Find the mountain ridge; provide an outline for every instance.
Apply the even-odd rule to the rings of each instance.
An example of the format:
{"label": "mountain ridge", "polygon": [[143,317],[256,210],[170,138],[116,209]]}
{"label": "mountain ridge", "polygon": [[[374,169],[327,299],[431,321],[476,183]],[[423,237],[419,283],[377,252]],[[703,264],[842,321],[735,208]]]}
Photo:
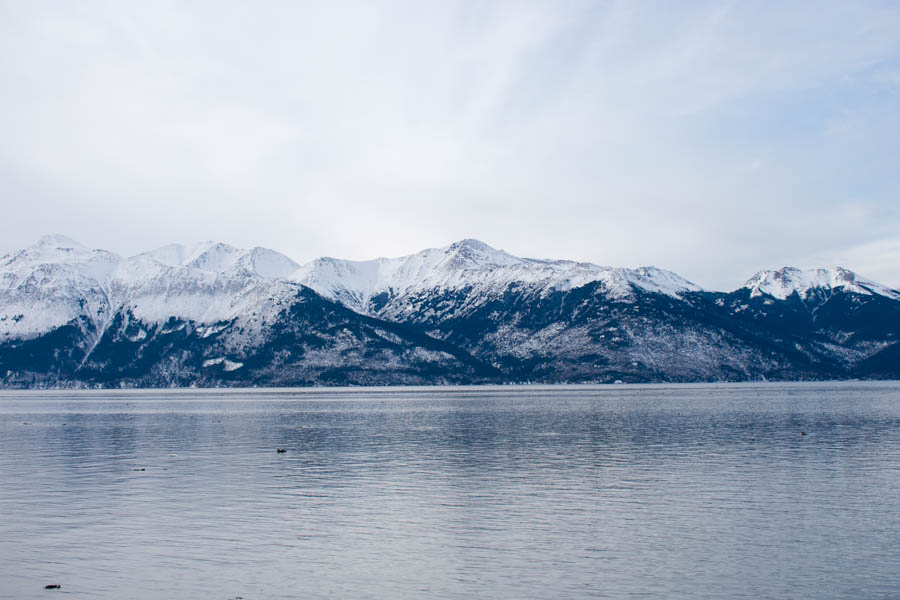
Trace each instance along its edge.
{"label": "mountain ridge", "polygon": [[899,376],[897,337],[900,333],[900,292],[841,268],[804,270],[791,267],[760,272],[731,293],[705,290],[673,272],[654,267],[618,268],[573,261],[520,258],[471,238],[397,258],[350,261],[325,257],[300,265],[279,252],[260,247],[243,249],[211,241],[190,245],[172,244],[129,257],[86,247],[68,237],[53,234],[24,249],[0,257],[0,386],[109,384],[113,385],[270,385],[532,381],[691,381]]}
{"label": "mountain ridge", "polygon": [[[262,276],[300,282],[319,264],[351,265],[362,269],[409,262],[413,259],[430,256],[449,257],[462,268],[485,267],[504,267],[523,265],[538,267],[542,265],[643,274],[647,279],[659,274],[675,275],[674,287],[680,286],[695,291],[724,291],[703,288],[671,271],[648,265],[634,268],[603,266],[583,261],[518,257],[473,238],[468,238],[440,247],[428,248],[412,254],[395,257],[381,257],[365,260],[353,260],[324,256],[302,264],[279,252],[265,247],[240,248],[226,243],[209,240],[190,244],[172,243],[127,257],[102,249],[92,249],[63,234],[50,234],[42,237],[31,246],[0,256],[0,267],[17,255],[34,249],[80,250],[117,256],[121,261],[147,257],[168,266],[194,267],[203,270],[218,272],[239,267],[255,271]],[[900,298],[900,290],[861,276],[849,269],[839,266],[802,269],[797,267],[787,266],[781,268],[760,270],[731,292],[746,287],[752,288],[755,295],[766,293],[784,299],[784,290],[793,282],[807,282],[807,288],[797,287],[797,291],[802,293],[809,287],[853,287],[854,291],[875,293]],[[220,254],[218,262],[210,256],[216,252]],[[822,285],[825,279],[831,279],[831,285]],[[279,267],[267,266],[266,262],[279,264]],[[231,261],[220,255],[231,255]]]}

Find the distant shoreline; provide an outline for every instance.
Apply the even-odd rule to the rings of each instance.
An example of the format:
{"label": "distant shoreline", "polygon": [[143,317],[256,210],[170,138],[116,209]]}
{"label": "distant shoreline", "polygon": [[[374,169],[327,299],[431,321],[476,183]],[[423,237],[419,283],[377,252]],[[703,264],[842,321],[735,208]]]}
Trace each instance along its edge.
{"label": "distant shoreline", "polygon": [[0,397],[7,395],[28,394],[97,393],[106,394],[125,393],[152,394],[162,392],[200,394],[214,394],[226,392],[261,394],[274,393],[325,394],[369,391],[382,392],[407,392],[449,390],[468,390],[501,391],[513,389],[541,390],[546,389],[580,389],[595,388],[599,390],[609,390],[672,387],[740,387],[773,386],[801,387],[825,384],[832,385],[859,385],[900,384],[900,379],[841,379],[840,380],[738,381],[706,382],[650,382],[619,384],[613,383],[540,383],[413,385],[329,386],[300,386],[288,387],[274,386],[182,387],[64,388],[0,388]]}

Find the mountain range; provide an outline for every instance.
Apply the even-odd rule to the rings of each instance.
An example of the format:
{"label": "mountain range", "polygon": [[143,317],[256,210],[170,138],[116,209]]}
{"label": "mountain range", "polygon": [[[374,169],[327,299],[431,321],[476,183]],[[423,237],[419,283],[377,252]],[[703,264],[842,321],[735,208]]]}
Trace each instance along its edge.
{"label": "mountain range", "polygon": [[263,248],[240,249],[212,241],[185,247],[177,243],[128,258],[85,246],[58,234],[0,258],[0,387],[122,387],[356,385],[536,382],[615,382],[803,380],[900,377],[900,292],[841,268],[805,270],[790,267],[757,273],[736,291],[707,291],[672,272],[652,267],[633,269],[605,267],[582,262],[520,258],[471,239],[401,257],[359,261],[320,258],[301,266],[280,253]]}

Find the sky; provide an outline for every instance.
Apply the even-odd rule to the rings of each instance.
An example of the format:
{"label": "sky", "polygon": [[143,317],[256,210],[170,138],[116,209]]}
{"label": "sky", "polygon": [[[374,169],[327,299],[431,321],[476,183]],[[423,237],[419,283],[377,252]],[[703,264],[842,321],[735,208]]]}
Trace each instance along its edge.
{"label": "sky", "polygon": [[48,233],[62,233],[91,246],[129,255],[169,243],[207,240],[275,249],[302,263],[322,255],[353,259],[402,255],[472,237],[519,256],[575,259],[613,266],[669,268],[708,289],[733,290],[761,268],[844,266],[885,284],[900,288],[900,2],[588,1],[283,2],[120,1],[92,2],[0,0],[0,254],[27,246]]}

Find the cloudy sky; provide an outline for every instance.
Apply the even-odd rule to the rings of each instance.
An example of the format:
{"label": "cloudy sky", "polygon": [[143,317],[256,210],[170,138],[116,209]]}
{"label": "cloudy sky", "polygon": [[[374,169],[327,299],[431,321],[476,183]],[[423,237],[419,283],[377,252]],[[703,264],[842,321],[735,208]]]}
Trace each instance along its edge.
{"label": "cloudy sky", "polygon": [[705,287],[731,290],[761,267],[844,265],[887,284],[900,287],[900,2],[729,2],[452,2],[87,2],[2,0],[0,4],[0,180],[3,205],[0,253],[28,245],[45,233],[64,233],[88,245],[130,254],[175,241],[219,240],[240,246],[264,245],[304,262],[322,254],[354,259],[400,255],[472,236],[517,255],[576,259],[617,266],[654,265],[674,270]]}

